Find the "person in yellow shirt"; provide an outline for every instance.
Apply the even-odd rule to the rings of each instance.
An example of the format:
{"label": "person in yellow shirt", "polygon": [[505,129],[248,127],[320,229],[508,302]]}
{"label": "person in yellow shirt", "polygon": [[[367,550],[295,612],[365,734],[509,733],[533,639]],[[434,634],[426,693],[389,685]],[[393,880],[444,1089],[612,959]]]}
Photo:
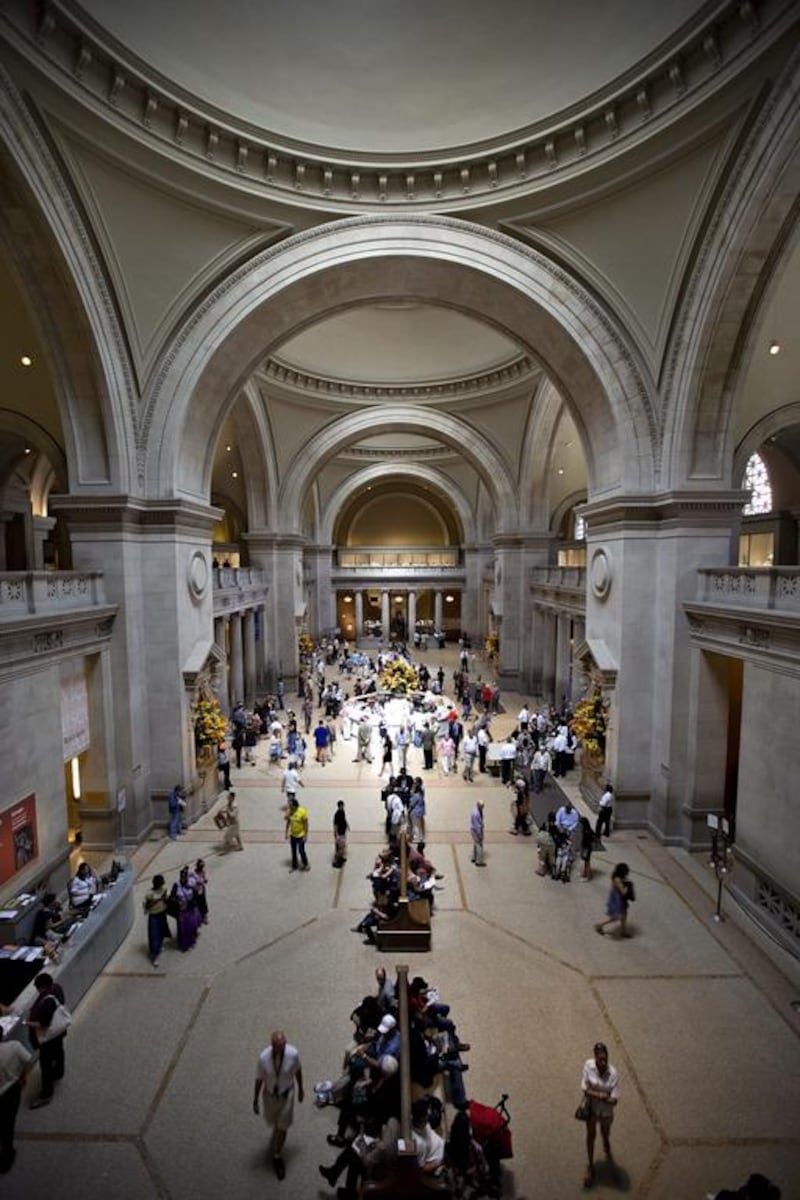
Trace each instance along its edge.
{"label": "person in yellow shirt", "polygon": [[286,816],[286,828],[285,837],[290,840],[292,865],[290,871],[295,872],[298,868],[298,856],[304,872],[310,870],[305,847],[309,823],[307,810],[299,804],[294,797],[289,803]]}

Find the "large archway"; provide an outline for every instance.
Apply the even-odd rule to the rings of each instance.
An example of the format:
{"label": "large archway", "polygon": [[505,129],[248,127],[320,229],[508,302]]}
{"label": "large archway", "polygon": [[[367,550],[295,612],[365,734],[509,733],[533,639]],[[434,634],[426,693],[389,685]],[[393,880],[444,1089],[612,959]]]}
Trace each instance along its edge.
{"label": "large archway", "polygon": [[[211,433],[224,409],[258,363],[298,329],[349,306],[402,296],[453,307],[498,327],[541,362],[569,406],[584,443],[591,492],[599,495],[647,490],[654,484],[658,435],[652,400],[653,386],[633,344],[579,282],[538,253],[505,237],[456,220],[434,218],[404,219],[365,218],[332,223],[265,252],[224,282],[193,315],[176,338],[154,380],[146,408],[148,489],[154,494],[207,498]],[[289,521],[297,523],[297,486],[309,474],[298,466],[292,484],[281,486]],[[504,470],[494,484],[498,497],[505,498]]]}

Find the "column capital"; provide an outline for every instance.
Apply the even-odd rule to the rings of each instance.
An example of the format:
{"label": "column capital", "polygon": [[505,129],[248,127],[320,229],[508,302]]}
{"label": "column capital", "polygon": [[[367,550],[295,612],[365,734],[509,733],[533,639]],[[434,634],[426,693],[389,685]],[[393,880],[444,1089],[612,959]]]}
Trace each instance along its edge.
{"label": "column capital", "polygon": [[309,547],[308,539],[300,533],[288,533],[259,529],[248,531],[242,535],[252,549],[258,551],[283,550],[305,550]]}

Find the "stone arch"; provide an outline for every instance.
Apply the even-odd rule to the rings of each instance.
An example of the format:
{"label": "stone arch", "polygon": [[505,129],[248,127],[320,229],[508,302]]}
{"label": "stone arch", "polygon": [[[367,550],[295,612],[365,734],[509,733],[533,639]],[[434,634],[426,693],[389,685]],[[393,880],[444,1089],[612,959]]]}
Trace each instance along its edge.
{"label": "stone arch", "polygon": [[[564,400],[550,379],[545,378],[541,382],[535,395],[525,433],[523,444],[520,495],[521,510],[528,528],[546,530],[550,525],[549,470],[553,448],[553,443],[564,406]],[[585,453],[584,433],[579,429]]]}
{"label": "stone arch", "polygon": [[15,434],[27,441],[33,446],[49,461],[56,476],[62,487],[66,488],[68,479],[67,460],[63,449],[45,428],[25,415],[12,410],[0,408],[0,433]]}
{"label": "stone arch", "polygon": [[[480,477],[492,498],[498,523],[505,523],[505,528],[517,528],[514,483],[506,463],[489,445],[483,436],[474,430],[464,421],[449,414],[402,405],[390,405],[380,410],[381,433],[416,432],[435,437],[457,450],[469,461]],[[367,409],[334,421],[316,435],[313,446],[297,454],[288,469],[279,497],[282,519],[287,522],[297,521],[303,497],[323,465],[352,442],[374,432],[376,419],[374,410]]]}
{"label": "stone arch", "polygon": [[398,468],[395,464],[385,463],[367,467],[344,480],[330,497],[320,517],[318,541],[323,545],[332,544],[334,527],[339,514],[344,507],[357,492],[371,484],[388,478],[409,479],[424,483],[433,489],[455,510],[461,526],[463,541],[474,540],[474,517],[470,506],[461,489],[456,486],[451,479],[435,469],[421,464],[406,464]]}
{"label": "stone arch", "polygon": [[793,402],[771,411],[754,424],[746,433],[737,447],[733,458],[732,479],[733,487],[741,487],[746,467],[751,455],[759,450],[771,436],[792,425],[800,425],[800,402]]}
{"label": "stone arch", "polygon": [[[247,500],[247,528],[251,530],[270,527],[277,512],[277,467],[275,461],[273,440],[263,403],[256,384],[251,379],[243,387],[231,411],[231,417],[238,436]],[[225,415],[221,410],[212,443],[207,447],[209,472],[212,466]]]}
{"label": "stone arch", "polygon": [[[92,239],[79,211],[65,174],[26,104],[6,71],[0,66],[0,234],[42,334],[61,413],[71,492],[106,490],[133,492],[136,484],[136,408],[135,389],[122,330]],[[4,214],[13,211],[15,223],[12,230]]]}
{"label": "stone arch", "polygon": [[670,415],[665,429],[663,478],[665,487],[729,485],[733,455],[732,416],[748,359],[748,351],[759,314],[790,238],[796,236],[800,207],[800,56],[797,52],[783,76],[777,80],[760,109],[754,112],[728,165],[725,185],[696,256],[692,278],[678,313],[669,346],[664,377],[665,411]]}
{"label": "stone arch", "polygon": [[[297,235],[265,251],[229,277],[200,304],[176,336],[154,376],[146,401],[147,475],[149,493],[204,500],[208,491],[205,450],[220,406],[220,380],[227,386],[226,407],[261,360],[292,334],[331,313],[354,305],[407,296],[422,302],[451,306],[499,328],[543,364],[586,433],[587,461],[591,491],[597,495],[646,490],[654,485],[658,438],[653,383],[635,347],[613,318],[575,277],[536,250],[501,234],[450,217],[362,217],[333,222]],[[493,489],[506,490],[505,469]]]}

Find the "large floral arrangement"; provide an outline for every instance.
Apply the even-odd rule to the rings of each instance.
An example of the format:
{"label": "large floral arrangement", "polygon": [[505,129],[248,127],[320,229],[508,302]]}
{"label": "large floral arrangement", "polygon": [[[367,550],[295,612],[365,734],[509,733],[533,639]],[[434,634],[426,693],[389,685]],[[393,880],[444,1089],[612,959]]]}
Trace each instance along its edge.
{"label": "large floral arrangement", "polygon": [[496,662],[499,656],[499,636],[497,632],[493,630],[487,637],[485,641],[485,651],[488,662]]}
{"label": "large floral arrangement", "polygon": [[416,667],[401,656],[387,662],[378,677],[379,687],[386,692],[406,694],[417,689],[419,685]]}
{"label": "large floral arrangement", "polygon": [[298,642],[298,650],[301,658],[308,658],[312,653],[314,648],[314,644],[312,639],[306,631],[302,631],[299,635]]}
{"label": "large floral arrangement", "polygon": [[218,701],[214,700],[200,699],[194,707],[194,722],[195,738],[197,746],[217,745],[226,738],[227,722],[223,715]]}
{"label": "large floral arrangement", "polygon": [[588,753],[599,758],[604,756],[605,752],[608,723],[608,701],[603,698],[601,691],[597,690],[589,697],[585,698],[576,705],[570,727],[575,736]]}

